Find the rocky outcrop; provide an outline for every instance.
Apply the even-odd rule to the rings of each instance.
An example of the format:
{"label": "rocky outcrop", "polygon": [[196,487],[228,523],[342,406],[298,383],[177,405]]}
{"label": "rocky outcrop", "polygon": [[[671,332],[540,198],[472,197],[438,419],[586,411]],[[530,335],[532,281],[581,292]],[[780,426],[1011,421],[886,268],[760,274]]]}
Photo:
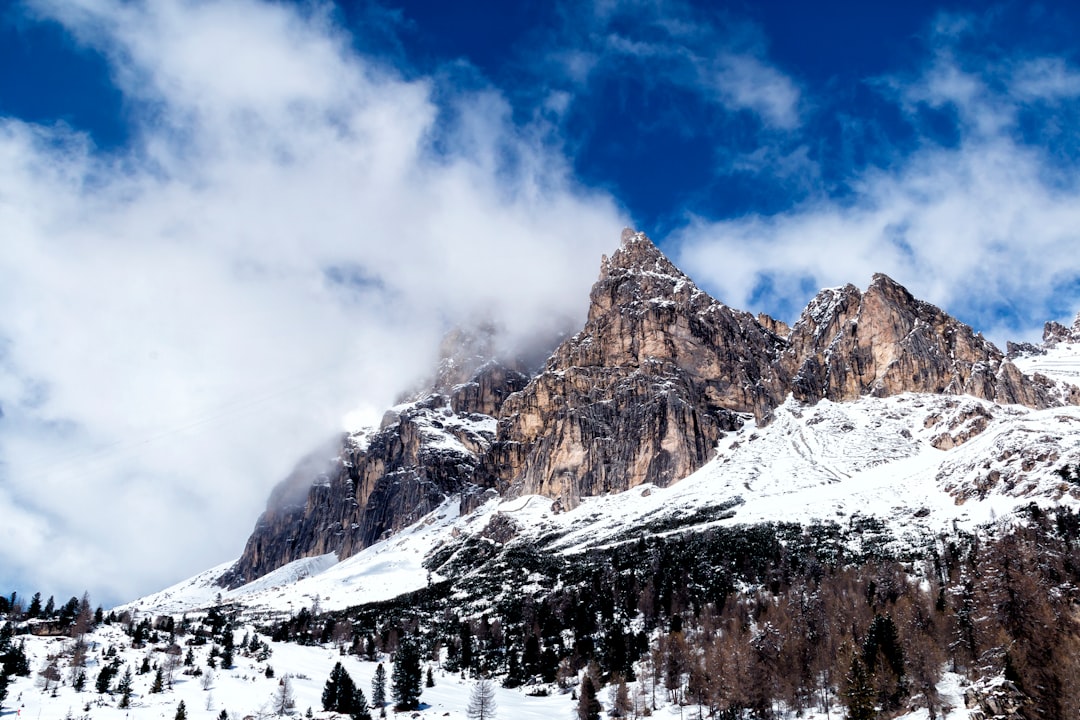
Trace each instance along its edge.
{"label": "rocky outcrop", "polygon": [[[448,334],[434,377],[387,415],[378,431],[342,438],[333,449],[314,454],[275,490],[238,563],[221,581],[238,586],[295,559],[333,552],[344,558],[410,524],[456,494],[465,512],[494,495],[538,494],[552,498],[556,507],[571,508],[583,497],[624,490],[647,483],[665,487],[691,474],[710,459],[720,437],[752,417],[763,425],[789,394],[806,403],[911,392],[962,395],[1041,408],[1080,396],[1056,393],[1051,380],[1025,377],[992,343],[934,306],[917,300],[890,278],[877,274],[865,293],[851,285],[819,292],[792,328],[772,318],[734,310],[704,293],[642,234],[626,230],[614,255],[602,259],[600,277],[591,290],[588,319],[579,333],[560,342],[538,371],[522,360],[497,361],[496,331],[487,325]],[[984,430],[989,419],[976,411],[945,427],[933,443],[943,449],[960,445]],[[1048,342],[1066,341],[1074,330],[1048,324]]]}
{"label": "rocky outcrop", "polygon": [[620,248],[602,263],[600,278],[593,287],[587,323],[581,332],[559,345],[545,367],[521,392],[511,395],[502,407],[498,436],[487,465],[489,481],[502,492],[547,495],[569,508],[582,497],[623,490],[646,482],[666,486],[693,472],[708,460],[721,433],[742,425],[737,412],[765,418],[785,394],[785,382],[772,363],[785,342],[747,313],[731,309],[705,294],[642,234],[625,231]]}
{"label": "rocky outcrop", "polygon": [[1076,343],[1080,344],[1080,314],[1079,312],[1071,327],[1067,327],[1059,323],[1052,321],[1046,323],[1044,327],[1043,338],[1044,345],[1048,347],[1053,347],[1060,343]]}
{"label": "rocky outcrop", "polygon": [[387,413],[379,431],[345,436],[335,447],[313,455],[275,489],[238,562],[218,582],[227,587],[237,587],[297,559],[331,553],[346,558],[393,532],[412,524],[454,495],[468,497],[474,475],[495,436],[495,419],[474,411],[491,407],[524,383],[522,374],[489,360],[476,363],[475,374],[465,382],[449,386],[450,396],[433,391],[421,400],[401,405]]}
{"label": "rocky outcrop", "polygon": [[915,299],[907,290],[885,275],[877,274],[864,294],[852,285],[822,291],[811,302],[793,328],[782,363],[792,379],[792,391],[797,399],[812,403],[823,397],[838,401],[851,400],[864,395],[887,396],[905,392],[968,395],[1001,403],[1015,403],[1037,408],[1052,406],[1057,402],[1044,386],[1025,377],[993,344],[935,306]]}

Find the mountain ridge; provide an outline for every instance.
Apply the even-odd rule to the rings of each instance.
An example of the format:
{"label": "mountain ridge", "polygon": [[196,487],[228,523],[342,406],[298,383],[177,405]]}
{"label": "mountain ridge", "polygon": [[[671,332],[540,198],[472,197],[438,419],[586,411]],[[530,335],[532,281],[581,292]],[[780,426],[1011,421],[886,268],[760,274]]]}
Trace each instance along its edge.
{"label": "mountain ridge", "polygon": [[[917,299],[887,275],[876,274],[864,293],[852,285],[820,291],[792,327],[731,308],[701,290],[642,233],[624,230],[618,249],[602,259],[584,328],[558,343],[540,370],[531,373],[521,362],[494,357],[493,328],[450,333],[430,387],[388,412],[380,428],[340,438],[337,455],[314,477],[303,502],[273,504],[304,484],[297,472],[276,491],[239,560],[219,581],[232,589],[302,558],[332,554],[343,560],[402,530],[455,497],[463,516],[492,499],[538,496],[549,498],[555,512],[576,508],[587,498],[639,487],[669,487],[708,465],[724,438],[750,426],[765,428],[777,409],[789,403],[849,402],[904,393],[967,397],[1037,409],[1080,403],[1080,390],[1036,372],[1027,376],[988,340],[934,306]],[[936,433],[938,450],[958,446],[985,429],[989,410],[971,410],[963,431]]]}

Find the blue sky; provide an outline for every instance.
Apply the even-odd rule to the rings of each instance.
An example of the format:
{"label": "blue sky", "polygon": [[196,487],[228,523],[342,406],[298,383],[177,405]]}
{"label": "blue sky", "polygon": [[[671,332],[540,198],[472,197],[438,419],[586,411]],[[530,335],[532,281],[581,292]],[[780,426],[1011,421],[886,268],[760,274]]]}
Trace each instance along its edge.
{"label": "blue sky", "polygon": [[[1069,320],[1080,308],[1080,187],[1077,182],[1080,63],[1075,50],[1080,12],[1072,3],[864,3],[627,1],[486,3],[264,2],[260,0],[27,0],[0,4],[0,412],[0,552],[1,582],[124,600],[236,555],[273,482],[341,424],[374,418],[425,370],[447,324],[495,319],[513,348],[580,320],[602,253],[612,252],[624,224],[646,231],[702,286],[727,303],[792,321],[817,289],[887,274],[995,339],[1037,339],[1044,320]],[[171,540],[168,561],[150,537]]]}

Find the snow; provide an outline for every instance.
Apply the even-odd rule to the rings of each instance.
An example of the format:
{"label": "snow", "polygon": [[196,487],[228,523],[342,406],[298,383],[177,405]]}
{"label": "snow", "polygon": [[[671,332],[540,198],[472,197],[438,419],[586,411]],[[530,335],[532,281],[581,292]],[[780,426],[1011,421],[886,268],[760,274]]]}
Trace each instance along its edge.
{"label": "snow", "polygon": [[317,597],[323,610],[341,609],[358,604],[383,600],[424,587],[429,582],[429,574],[421,565],[424,555],[447,534],[454,525],[464,521],[459,517],[457,500],[449,500],[415,525],[341,562],[332,554],[295,561],[248,584],[232,590],[226,590],[215,584],[215,580],[232,566],[232,562],[221,565],[167,589],[117,608],[134,612],[157,614],[168,613],[177,614],[213,605],[220,593],[222,603],[241,603],[249,609],[293,613],[304,607],[310,607]]}
{"label": "snow", "polygon": [[[270,657],[263,662],[237,651],[234,668],[212,670],[212,680],[204,690],[202,679],[183,675],[178,669],[173,686],[158,694],[149,692],[155,673],[135,674],[145,656],[154,664],[163,662],[162,645],[133,648],[119,625],[104,625],[87,636],[90,648],[86,674],[89,682],[82,693],[76,693],[68,680],[70,671],[63,658],[59,666],[64,679],[56,689],[45,690],[38,672],[73,642],[67,638],[25,637],[27,655],[34,672],[30,678],[12,677],[3,715],[40,720],[59,720],[89,715],[97,720],[118,720],[132,718],[173,718],[180,701],[184,702],[190,720],[215,719],[224,708],[230,718],[275,717],[274,700],[283,678],[287,678],[295,702],[291,717],[302,717],[309,707],[319,720],[337,717],[321,710],[321,693],[334,664],[340,662],[369,701],[376,667],[382,661],[387,673],[388,701],[393,664],[386,655],[373,662],[340,653],[333,644],[309,646],[269,641],[265,636],[259,638],[271,647]],[[436,686],[423,689],[419,711],[397,713],[388,705],[387,718],[406,718],[464,720],[474,681],[432,666]],[[497,717],[518,720],[549,720],[556,717],[573,717],[576,700],[552,685],[548,696],[529,696],[529,688],[507,689],[493,682]],[[118,708],[119,694],[99,695],[93,688],[106,647],[116,647],[121,664],[120,675],[127,666],[135,676],[131,709]],[[972,712],[964,708],[963,693],[966,681],[960,676],[947,671],[938,686],[945,711],[937,716],[943,720],[969,720]],[[697,717],[698,707],[691,705],[681,707],[665,703],[663,691],[655,694],[659,703],[655,718]],[[808,709],[800,717],[812,720],[843,717],[843,709],[834,705],[826,715],[817,708]],[[195,665],[206,672],[209,645],[194,647]],[[917,709],[900,716],[897,720],[929,720],[926,709]],[[632,699],[647,690],[641,683],[628,683]],[[236,641],[255,629],[248,626],[236,628]],[[610,707],[607,689],[599,694],[605,708]],[[267,665],[274,669],[274,678],[266,677]],[[784,718],[795,718],[790,711]]]}
{"label": "snow", "polygon": [[[158,650],[130,648],[131,639],[116,625],[105,625],[88,636],[92,648],[86,672],[89,683],[82,693],[76,693],[68,680],[69,670],[64,662],[60,663],[64,680],[53,698],[51,689],[45,692],[37,673],[56,655],[72,643],[71,639],[26,637],[26,648],[33,671],[31,678],[13,678],[4,707],[4,716],[45,720],[84,717],[89,702],[89,715],[96,720],[118,720],[130,718],[173,718],[180,700],[185,703],[188,719],[216,718],[224,708],[232,718],[276,716],[272,704],[282,678],[287,676],[295,701],[292,717],[301,717],[310,706],[316,718],[341,717],[321,710],[321,693],[334,664],[340,661],[370,702],[372,681],[378,663],[340,654],[334,646],[306,646],[268,641],[272,651],[266,663],[237,653],[233,670],[215,669],[210,689],[203,689],[201,678],[186,677],[177,671],[173,688],[157,695],[149,692],[155,673],[134,675],[134,693],[130,710],[118,709],[119,694],[99,695],[92,689],[100,668],[100,657],[107,646],[117,647],[123,675],[125,665],[134,673],[147,655],[152,663],[159,663],[165,655]],[[433,673],[436,686],[423,689],[418,717],[464,720],[474,681],[436,669]],[[554,694],[548,697],[530,697],[522,690],[510,690],[494,685],[497,717],[543,720],[556,716],[568,717],[573,704],[569,695]],[[194,648],[197,665],[205,671],[209,644]],[[382,657],[388,675],[387,692],[389,701],[392,663]],[[388,705],[388,718],[409,718],[413,713],[396,713]],[[240,627],[236,632],[237,644],[252,627]],[[274,678],[267,678],[265,674],[267,664],[274,669]]]}
{"label": "snow", "polygon": [[1053,380],[1069,383],[1073,385],[1080,385],[1080,343],[1059,343],[1056,347],[1046,349],[1045,354],[1024,355],[1013,360],[1014,364],[1024,373],[1029,375],[1039,373]]}

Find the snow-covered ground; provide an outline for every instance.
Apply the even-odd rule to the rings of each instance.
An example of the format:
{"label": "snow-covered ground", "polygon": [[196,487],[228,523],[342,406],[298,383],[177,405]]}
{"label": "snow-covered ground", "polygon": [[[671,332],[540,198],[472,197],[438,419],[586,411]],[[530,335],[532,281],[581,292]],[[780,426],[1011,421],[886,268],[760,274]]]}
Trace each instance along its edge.
{"label": "snow-covered ground", "polygon": [[[273,651],[265,663],[237,654],[233,670],[212,670],[213,679],[205,689],[202,677],[187,677],[177,671],[172,689],[157,694],[149,693],[155,673],[136,675],[131,709],[119,709],[119,694],[99,695],[93,687],[100,668],[100,655],[110,646],[116,647],[121,661],[120,675],[127,666],[135,673],[146,655],[152,664],[164,661],[164,652],[130,648],[131,639],[117,626],[104,626],[87,637],[93,643],[87,670],[88,684],[82,693],[76,693],[69,680],[69,670],[62,659],[59,666],[64,680],[59,687],[46,690],[39,672],[72,641],[67,638],[26,638],[26,649],[34,672],[30,678],[13,678],[2,712],[2,716],[46,720],[89,717],[99,720],[117,720],[131,718],[174,718],[179,701],[184,701],[188,719],[217,718],[224,708],[233,719],[276,716],[274,704],[282,678],[287,676],[294,699],[293,715],[298,718],[311,708],[316,718],[343,717],[321,711],[321,693],[335,663],[341,662],[370,703],[372,682],[377,664],[339,653],[334,646],[304,646],[288,643],[269,643]],[[420,717],[464,720],[474,681],[434,668],[435,687],[422,689]],[[555,717],[568,717],[572,702],[567,694],[531,698],[524,692],[495,686],[498,717],[545,720]],[[205,671],[209,645],[195,648],[196,665]],[[388,700],[392,664],[385,660]],[[410,717],[412,713],[396,713],[388,706],[387,717]],[[238,628],[237,643],[250,628]],[[274,678],[266,677],[266,666],[274,668]]]}
{"label": "snow-covered ground", "polygon": [[[343,717],[321,710],[321,694],[334,664],[340,661],[370,702],[373,675],[378,664],[342,654],[333,646],[304,646],[287,643],[270,643],[271,655],[265,662],[237,654],[233,670],[211,670],[211,681],[176,673],[173,686],[160,693],[150,693],[154,672],[134,676],[134,691],[130,709],[120,709],[118,693],[100,695],[93,689],[104,651],[111,646],[117,648],[121,676],[127,667],[134,674],[147,656],[151,665],[163,662],[166,654],[152,646],[140,649],[130,648],[130,638],[117,626],[103,626],[87,637],[91,644],[87,687],[79,694],[71,687],[69,667],[60,659],[61,683],[46,690],[40,671],[72,641],[66,638],[26,638],[26,648],[34,673],[30,678],[13,678],[1,716],[47,720],[90,717],[96,720],[127,720],[131,718],[174,718],[178,704],[183,700],[189,720],[214,719],[225,709],[230,719],[276,717],[275,701],[286,676],[295,703],[290,715],[301,718],[310,707],[315,718]],[[466,720],[469,698],[476,681],[432,667],[436,686],[423,689],[420,711],[396,713],[387,705],[388,718],[406,718]],[[572,717],[577,704],[570,694],[550,685],[549,696],[529,696],[530,688],[506,689],[495,683],[496,718],[507,720],[547,720]],[[962,678],[946,672],[939,687],[944,705],[951,709],[937,717],[947,720],[969,720],[969,711],[964,709]],[[665,704],[662,690],[656,693],[660,706],[653,716],[661,718],[697,718],[698,707]],[[814,709],[799,717],[814,720],[842,717],[842,709],[833,706],[828,715]],[[209,646],[195,647],[195,664],[206,672]],[[921,709],[902,716],[902,720],[928,720],[927,712]],[[631,697],[651,695],[644,686],[630,684]],[[606,709],[611,706],[606,688],[599,696]],[[382,658],[389,679],[392,675],[392,663]],[[237,642],[252,628],[237,628]],[[266,677],[267,665],[274,669],[274,678]]]}
{"label": "snow-covered ground", "polygon": [[715,458],[694,474],[670,487],[640,486],[626,492],[584,499],[576,509],[555,513],[550,499],[534,496],[491,501],[467,516],[459,516],[457,498],[451,498],[414,526],[343,561],[331,555],[297,561],[234,591],[227,591],[214,584],[228,563],[123,607],[137,612],[178,613],[211,605],[217,597],[256,609],[290,614],[317,601],[326,611],[390,598],[437,580],[421,564],[432,549],[456,536],[479,533],[497,512],[515,521],[523,537],[546,538],[552,552],[571,553],[624,539],[633,528],[673,526],[695,515],[709,524],[746,524],[769,521],[834,521],[842,525],[856,515],[875,516],[885,521],[896,537],[924,537],[946,527],[974,528],[1030,503],[1080,503],[1080,487],[1067,482],[1054,470],[1080,465],[1080,408],[1070,407],[1036,411],[1018,406],[1000,406],[973,398],[908,394],[888,398],[864,398],[847,404],[824,401],[809,407],[789,399],[765,428],[748,425],[720,440]]}

